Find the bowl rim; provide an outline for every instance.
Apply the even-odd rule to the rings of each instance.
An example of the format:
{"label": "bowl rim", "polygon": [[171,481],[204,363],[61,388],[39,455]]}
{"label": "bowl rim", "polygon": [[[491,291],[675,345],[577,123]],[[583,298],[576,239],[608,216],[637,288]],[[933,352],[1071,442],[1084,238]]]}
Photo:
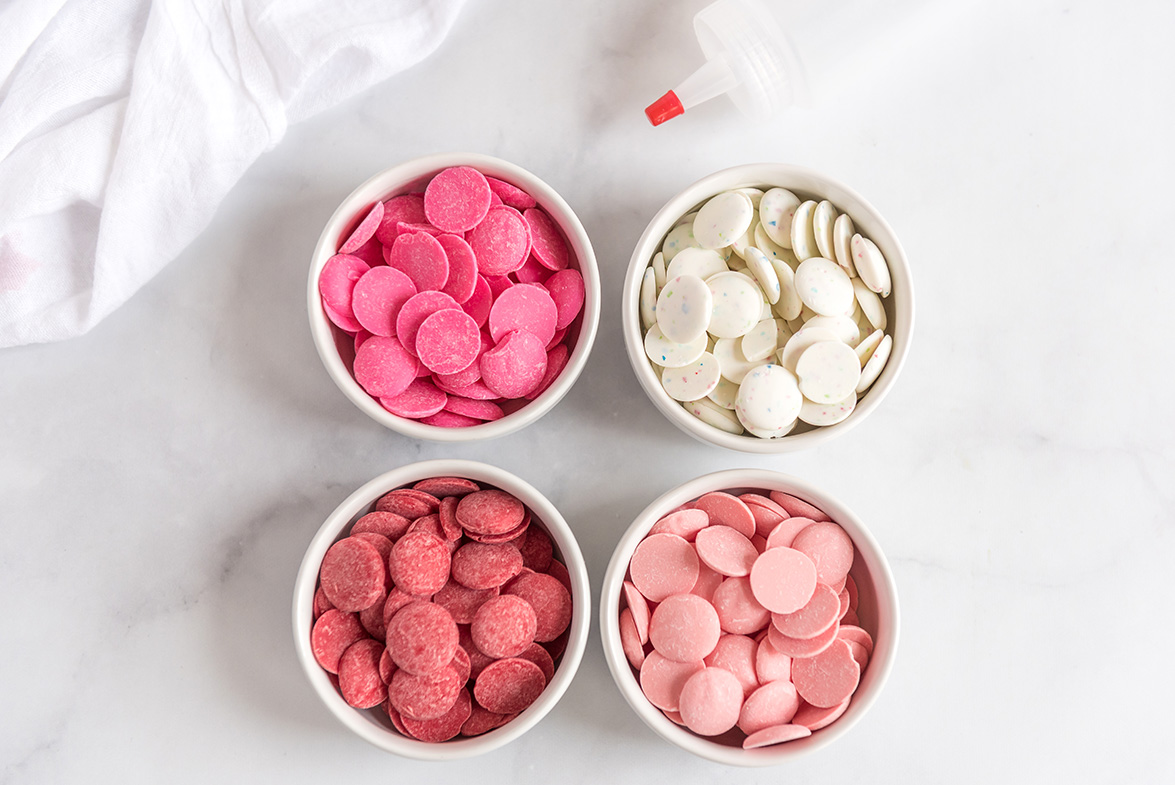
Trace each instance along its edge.
{"label": "bowl rim", "polygon": [[[601,309],[601,286],[597,260],[589,237],[573,208],[549,184],[525,168],[498,158],[478,153],[454,152],[427,155],[407,160],[375,173],[343,199],[323,228],[310,261],[307,285],[307,310],[314,346],[332,381],[357,408],[384,427],[411,438],[451,443],[487,440],[505,436],[531,424],[551,410],[569,392],[586,365],[595,340]],[[499,420],[462,428],[447,428],[428,425],[390,414],[358,384],[346,367],[335,345],[334,326],[324,311],[318,289],[318,276],[326,262],[333,256],[344,227],[374,201],[389,198],[420,179],[452,166],[471,166],[486,175],[506,180],[525,189],[550,216],[565,234],[584,281],[585,293],[579,336],[562,372],[538,398]]]}
{"label": "bowl rim", "polygon": [[[609,671],[626,702],[649,728],[666,741],[700,757],[726,765],[756,767],[775,765],[826,747],[848,732],[880,697],[893,667],[900,635],[900,608],[894,576],[878,542],[860,519],[834,496],[799,478],[771,469],[729,469],[702,475],[666,491],[641,511],[619,540],[608,564],[600,591],[599,620],[602,644]],[[632,673],[619,638],[619,605],[626,568],[636,547],[656,521],[681,504],[709,492],[740,488],[753,488],[784,491],[821,508],[850,535],[873,580],[879,615],[885,617],[884,631],[880,619],[869,664],[870,688],[866,694],[856,694],[847,712],[834,723],[807,738],[776,746],[750,750],[722,745],[696,735],[672,722],[647,700]]]}
{"label": "bowl rim", "polygon": [[[906,361],[912,339],[915,319],[915,294],[909,262],[898,237],[884,217],[855,190],[840,181],[813,169],[785,163],[761,162],[733,166],[708,175],[692,183],[667,201],[648,223],[631,256],[621,296],[624,343],[635,375],[648,398],[662,414],[681,430],[700,441],[740,452],[759,454],[779,454],[815,447],[857,426],[877,408],[890,391]],[[894,347],[886,366],[852,414],[841,423],[769,440],[746,435],[733,435],[707,424],[690,414],[664,391],[644,351],[639,314],[639,293],[643,272],[670,226],[699,202],[728,189],[765,186],[791,188],[801,192],[812,192],[812,188],[793,184],[797,179],[818,183],[827,199],[852,204],[850,212],[855,225],[871,225],[868,236],[883,249],[893,280],[894,319],[891,324]],[[827,192],[837,193],[829,198]]]}
{"label": "bowl rim", "polygon": [[[591,596],[587,567],[574,533],[559,511],[541,492],[514,474],[488,464],[468,460],[440,459],[406,464],[375,477],[354,491],[329,515],[311,539],[298,570],[293,592],[292,625],[296,653],[302,669],[318,698],[345,727],[380,749],[418,760],[453,760],[485,754],[513,741],[538,724],[560,700],[574,678],[584,655],[591,625]],[[567,646],[555,675],[536,701],[511,722],[478,737],[456,739],[440,743],[428,743],[406,737],[382,727],[345,702],[314,657],[309,639],[313,623],[313,603],[319,568],[326,551],[346,526],[385,492],[423,479],[440,476],[457,476],[489,484],[518,496],[542,522],[564,559],[572,584],[573,610]]]}

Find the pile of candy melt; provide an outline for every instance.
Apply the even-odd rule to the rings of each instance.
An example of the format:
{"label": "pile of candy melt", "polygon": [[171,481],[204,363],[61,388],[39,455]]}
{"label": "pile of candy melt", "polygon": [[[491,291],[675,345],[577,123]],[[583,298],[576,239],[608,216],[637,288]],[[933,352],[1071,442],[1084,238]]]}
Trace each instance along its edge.
{"label": "pile of candy melt", "polygon": [[883,369],[893,349],[882,299],[890,295],[891,279],[887,263],[875,243],[855,231],[852,218],[827,201],[803,200],[788,189],[743,188],[718,194],[677,222],[643,274],[639,304],[645,351],[667,394],[705,423],[736,435],[746,432],[761,438],[785,437],[800,421],[811,426],[833,425],[846,419]]}
{"label": "pile of candy melt", "polygon": [[567,567],[555,557],[552,540],[517,497],[463,478],[439,477],[387,493],[328,550],[320,567],[310,646],[319,665],[330,674],[345,701],[357,709],[380,708],[401,734],[424,742],[441,742],[459,736],[476,736],[510,722],[537,699],[551,679],[567,643],[573,606]]}
{"label": "pile of candy melt", "polygon": [[702,736],[719,736],[738,728],[737,742],[748,750],[805,737],[837,720],[848,707],[873,650],[873,637],[859,625],[857,587],[849,573],[856,551],[848,535],[820,509],[787,493],[709,493],[660,518],[634,551],[623,587],[618,635],[646,698],[672,721]]}
{"label": "pile of candy melt", "polygon": [[354,337],[353,378],[390,413],[439,427],[464,427],[499,419],[542,394],[567,365],[574,334],[572,326],[584,303],[584,281],[573,265],[569,248],[553,220],[527,192],[469,167],[452,167],[435,175],[421,193],[402,194],[375,204],[321,270],[318,284],[325,313],[336,326]]}

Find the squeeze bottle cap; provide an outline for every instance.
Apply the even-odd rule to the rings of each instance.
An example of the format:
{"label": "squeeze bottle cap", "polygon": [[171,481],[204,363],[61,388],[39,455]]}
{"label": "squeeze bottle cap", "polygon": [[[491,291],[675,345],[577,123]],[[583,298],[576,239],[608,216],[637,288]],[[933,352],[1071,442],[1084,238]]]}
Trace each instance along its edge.
{"label": "squeeze bottle cap", "polygon": [[707,62],[691,75],[648,107],[644,112],[655,127],[693,107],[725,93],[747,117],[757,120],[767,119],[788,105],[807,102],[807,90],[802,67],[792,47],[770,10],[758,0],[718,0],[697,13],[694,19],[695,34]]}

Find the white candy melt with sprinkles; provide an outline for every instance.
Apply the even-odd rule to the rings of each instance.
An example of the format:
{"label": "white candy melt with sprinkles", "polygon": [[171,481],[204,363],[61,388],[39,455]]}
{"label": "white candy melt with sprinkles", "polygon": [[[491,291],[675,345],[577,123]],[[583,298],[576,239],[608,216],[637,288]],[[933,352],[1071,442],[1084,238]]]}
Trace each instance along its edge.
{"label": "white candy melt with sprinkles", "polygon": [[712,296],[712,310],[709,321],[708,331],[717,338],[732,338],[741,337],[754,328],[762,316],[764,299],[762,292],[752,279],[741,273],[730,271],[712,277],[705,282]]}
{"label": "white candy melt with sprinkles", "polygon": [[707,339],[704,333],[696,340],[687,344],[681,344],[668,340],[663,334],[659,326],[654,324],[645,335],[644,346],[646,354],[653,363],[664,368],[673,368],[685,366],[696,361],[707,350]]}
{"label": "white candy melt with sprinkles", "polygon": [[859,234],[855,234],[851,241],[852,258],[859,276],[869,289],[883,297],[888,297],[891,290],[891,279],[888,265],[880,251],[872,241],[863,237]]}
{"label": "white candy melt with sprinkles", "polygon": [[655,271],[650,267],[645,270],[640,291],[639,309],[643,328],[647,330],[656,323],[657,288]]}
{"label": "white candy melt with sprinkles", "polygon": [[804,202],[796,209],[791,226],[791,247],[797,259],[801,262],[809,258],[818,256],[819,252],[816,243],[813,221],[813,216],[817,203],[811,200]]}
{"label": "white candy melt with sprinkles", "polygon": [[721,379],[719,365],[713,354],[706,352],[695,362],[679,368],[664,368],[661,377],[662,385],[668,394],[675,400],[683,402],[697,400],[708,396],[718,385]]}
{"label": "white candy melt with sprinkles", "polygon": [[768,364],[756,368],[747,374],[740,386],[735,411],[744,425],[760,433],[785,434],[794,426],[803,402],[796,378],[791,372],[779,365]]}
{"label": "white candy melt with sprinkles", "polygon": [[746,233],[754,216],[754,208],[748,195],[735,191],[721,193],[710,199],[699,211],[693,223],[693,236],[702,248],[715,249],[728,247]]}
{"label": "white candy melt with sprinkles", "polygon": [[893,348],[884,301],[892,286],[888,266],[879,249],[832,202],[774,186],[723,191],[680,218],[668,233],[641,280],[639,309],[646,353],[667,394],[701,421],[726,432],[768,439],[784,437],[802,423],[801,430],[834,425],[847,419],[884,369]]}
{"label": "white candy melt with sprinkles", "polygon": [[746,250],[744,257],[747,262],[748,267],[764,294],[768,303],[774,305],[779,301],[781,294],[781,287],[779,279],[774,267],[769,259],[763,252],[756,248],[751,247]]}
{"label": "white candy melt with sprinkles", "polygon": [[682,344],[688,344],[705,335],[714,309],[712,290],[703,279],[690,275],[683,275],[668,280],[665,287],[659,294],[656,304],[656,321],[667,340]]}
{"label": "white candy melt with sprinkles", "polygon": [[845,272],[836,263],[821,257],[813,257],[801,262],[795,273],[795,288],[802,302],[818,315],[830,316],[842,314],[853,307],[854,292],[851,280]]}
{"label": "white candy melt with sprinkles", "polygon": [[760,224],[769,238],[775,243],[785,249],[791,249],[791,227],[794,214],[801,201],[794,193],[782,188],[772,188],[764,193],[759,206]]}
{"label": "white candy melt with sprinkles", "polygon": [[840,341],[823,341],[814,344],[804,351],[797,363],[796,374],[799,379],[799,389],[807,400],[819,403],[837,403],[853,395],[861,374],[859,361],[853,349]]}
{"label": "white candy melt with sprinkles", "polygon": [[728,270],[727,263],[721,254],[716,251],[698,248],[686,248],[679,252],[668,265],[665,272],[665,281],[671,280],[676,277],[683,275],[691,275],[706,280],[712,276]]}

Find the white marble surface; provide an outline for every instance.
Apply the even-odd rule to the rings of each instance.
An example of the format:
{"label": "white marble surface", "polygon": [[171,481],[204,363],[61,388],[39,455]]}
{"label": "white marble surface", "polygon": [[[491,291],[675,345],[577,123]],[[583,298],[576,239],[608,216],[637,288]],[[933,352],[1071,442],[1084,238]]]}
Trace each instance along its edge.
{"label": "white marble surface", "polygon": [[[688,19],[703,0],[496,3],[472,0],[438,54],[401,77],[298,127],[249,171],[199,241],[125,307],[81,340],[0,352],[0,591],[5,611],[0,636],[0,764],[5,782],[420,781],[464,783],[869,781],[873,782],[1172,781],[1175,771],[1166,747],[1173,684],[1170,565],[1175,557],[1175,424],[1171,404],[1171,198],[1175,12],[1169,3],[1040,2],[781,3],[811,75],[814,106],[770,125],[752,126],[717,102],[654,131],[640,110],[698,61]],[[439,765],[398,760],[355,739],[318,704],[295,662],[289,624],[290,589],[304,547],[323,519],[352,489],[385,469],[421,458],[454,456],[494,462],[534,483],[560,507],[576,529],[596,582],[620,533],[651,498],[681,481],[718,468],[759,465],[797,474],[835,492],[872,526],[894,566],[905,616],[896,667],[881,701],[841,743],[781,769],[743,772],[703,762],[665,744],[639,722],[611,683],[595,633],[576,681],[552,716],[519,742],[479,760]],[[320,226],[352,186],[387,164],[428,152],[465,149],[510,158],[549,180],[578,211],[598,251],[607,299],[597,345],[584,377],[560,406],[536,426],[495,443],[458,448],[411,442],[373,426],[330,383],[313,352],[303,309],[306,265]],[[855,186],[885,214],[905,243],[919,291],[918,329],[909,363],[885,406],[849,436],[807,454],[760,459],[698,445],[660,418],[635,383],[622,347],[617,296],[631,249],[650,215],[678,189],[714,169],[760,159],[812,165]]]}

